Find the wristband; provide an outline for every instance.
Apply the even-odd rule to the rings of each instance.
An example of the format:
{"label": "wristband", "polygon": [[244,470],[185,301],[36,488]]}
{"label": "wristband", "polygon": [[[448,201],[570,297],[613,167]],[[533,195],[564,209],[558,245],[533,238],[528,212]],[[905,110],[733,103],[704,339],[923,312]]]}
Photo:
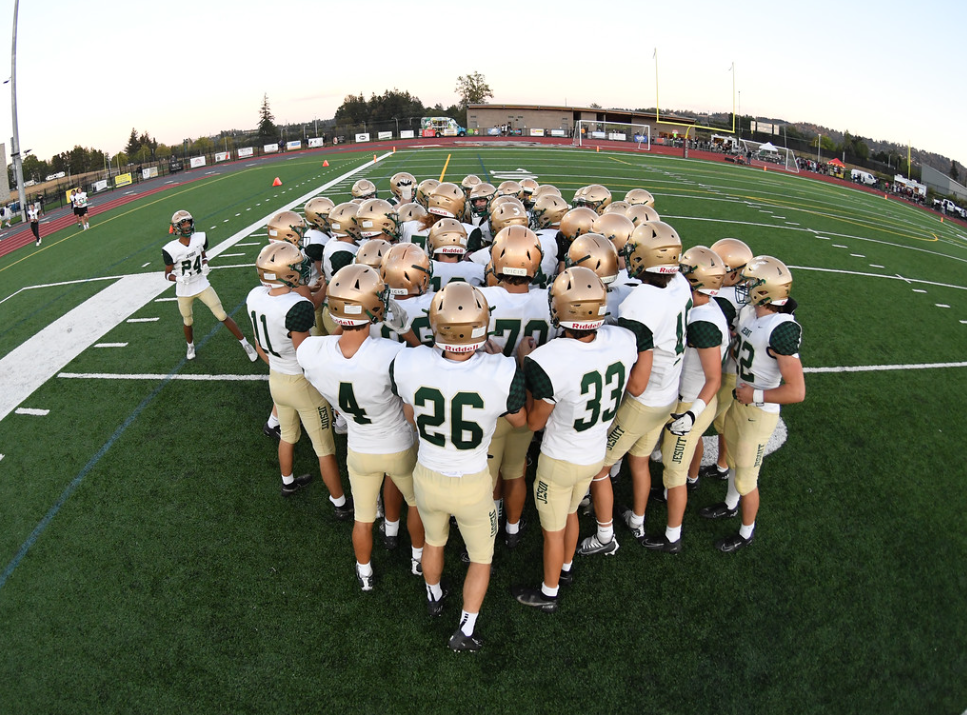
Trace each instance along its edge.
{"label": "wristband", "polygon": [[704,401],[700,399],[696,399],[692,404],[689,410],[693,413],[694,419],[696,422],[699,417],[707,406],[707,405]]}
{"label": "wristband", "polygon": [[760,389],[755,389],[753,392],[753,397],[752,402],[757,405],[761,405],[765,403],[764,396],[764,391]]}

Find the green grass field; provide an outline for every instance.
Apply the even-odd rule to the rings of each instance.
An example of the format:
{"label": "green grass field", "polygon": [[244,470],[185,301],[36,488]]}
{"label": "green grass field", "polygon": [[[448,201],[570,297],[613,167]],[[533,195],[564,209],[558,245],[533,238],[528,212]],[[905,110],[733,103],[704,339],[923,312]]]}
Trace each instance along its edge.
{"label": "green grass field", "polygon": [[[646,552],[617,524],[621,548],[614,558],[578,558],[576,576],[554,616],[531,611],[513,601],[509,586],[540,578],[541,540],[532,503],[524,511],[532,526],[517,551],[498,542],[493,579],[477,628],[486,645],[476,657],[449,653],[445,643],[459,616],[459,596],[450,599],[441,620],[427,618],[422,581],[408,574],[408,540],[394,553],[375,547],[376,591],[360,595],[354,580],[350,525],[335,521],[320,479],[292,498],[281,499],[275,443],[260,433],[271,406],[262,362],[253,365],[203,305],[195,309],[196,360],[188,364],[176,304],[150,301],[131,315],[158,321],[118,324],[98,341],[127,347],[87,348],[19,405],[47,415],[8,413],[0,428],[0,713],[574,712],[605,713],[962,713],[967,707],[967,544],[964,446],[967,328],[967,229],[905,204],[800,176],[656,156],[554,149],[399,150],[373,165],[371,153],[302,156],[175,188],[94,218],[88,232],[68,229],[0,260],[0,359],[116,281],[96,279],[159,271],[169,217],[178,207],[191,210],[212,247],[356,168],[363,170],[323,192],[344,201],[354,178],[368,177],[387,195],[389,176],[404,168],[418,177],[486,178],[525,168],[566,195],[595,180],[619,195],[638,185],[651,190],[664,219],[676,227],[686,247],[734,235],[793,268],[807,387],[806,402],[783,409],[789,439],[763,465],[756,544],[730,557],[711,546],[736,525],[699,519],[697,508],[723,499],[725,484],[705,482],[689,501],[680,556]],[[211,279],[225,307],[251,338],[243,301],[257,280],[253,262],[266,238],[256,234],[213,257]],[[445,580],[462,582],[458,538],[448,546]],[[305,439],[297,448],[296,472],[319,471]],[[648,530],[664,528],[664,505],[649,504]],[[630,478],[617,485],[616,503],[630,500]],[[13,387],[0,371],[0,394]],[[902,365],[894,370],[839,369]]]}

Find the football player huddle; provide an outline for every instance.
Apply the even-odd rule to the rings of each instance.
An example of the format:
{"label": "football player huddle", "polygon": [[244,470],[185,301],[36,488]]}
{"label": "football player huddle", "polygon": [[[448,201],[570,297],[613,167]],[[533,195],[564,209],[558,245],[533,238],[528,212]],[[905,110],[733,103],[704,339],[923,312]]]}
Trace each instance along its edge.
{"label": "football player huddle", "polygon": [[[680,553],[688,497],[703,476],[727,480],[725,501],[698,510],[701,518],[726,519],[741,515],[739,529],[714,543],[721,552],[732,553],[753,543],[759,500],[757,484],[765,447],[778,421],[780,406],[805,399],[791,271],[777,258],[757,255],[735,237],[684,250],[678,232],[655,211],[655,197],[643,188],[632,189],[619,201],[600,183],[579,188],[569,204],[556,187],[527,180],[494,186],[471,174],[458,183],[423,180],[402,171],[392,176],[387,200],[370,180],[356,181],[345,204],[320,196],[305,203],[305,221],[295,212],[281,212],[269,222],[269,241],[255,261],[260,284],[246,301],[259,355],[269,364],[274,417],[265,428],[278,439],[283,495],[292,494],[312,478],[292,475],[292,453],[303,428],[309,433],[337,518],[353,520],[354,576],[362,592],[375,590],[374,524],[386,549],[397,548],[404,503],[411,551],[410,572],[424,581],[429,615],[441,616],[453,587],[442,579],[445,546],[456,523],[468,567],[462,588],[461,615],[448,647],[473,652],[482,646],[475,626],[489,583],[496,540],[514,550],[527,532],[524,507],[531,493],[544,541],[541,582],[512,588],[518,602],[546,612],[558,611],[560,589],[575,583],[575,556],[614,555],[620,546],[614,528],[615,513],[642,547],[658,552]],[[346,422],[346,463],[352,497],[344,492],[335,456],[334,411]],[[702,435],[712,424],[720,436],[719,465],[700,469]],[[611,481],[625,461],[632,478],[632,504],[616,507]],[[645,529],[649,499],[668,503],[665,528]],[[583,502],[594,515],[594,532],[580,539],[579,509]],[[663,485],[652,488],[650,460],[656,449],[661,453]],[[538,460],[532,490],[527,489],[529,454]]]}

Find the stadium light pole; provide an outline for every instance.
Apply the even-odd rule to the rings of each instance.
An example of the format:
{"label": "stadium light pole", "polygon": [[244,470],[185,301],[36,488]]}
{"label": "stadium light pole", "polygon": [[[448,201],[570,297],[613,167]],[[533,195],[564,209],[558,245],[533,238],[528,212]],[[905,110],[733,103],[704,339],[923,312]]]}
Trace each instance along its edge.
{"label": "stadium light pole", "polygon": [[12,36],[11,73],[12,129],[11,148],[18,193],[18,200],[22,222],[26,224],[26,203],[25,199],[22,160],[20,149],[16,88],[16,52],[19,0],[15,0]]}

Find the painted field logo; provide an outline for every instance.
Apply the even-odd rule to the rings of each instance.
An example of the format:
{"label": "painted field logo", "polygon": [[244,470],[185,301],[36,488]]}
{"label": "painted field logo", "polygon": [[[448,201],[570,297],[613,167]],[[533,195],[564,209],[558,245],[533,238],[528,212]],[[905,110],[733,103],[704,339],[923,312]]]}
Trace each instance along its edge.
{"label": "painted field logo", "polygon": [[547,500],[548,486],[543,480],[539,480],[537,484],[536,500],[541,502],[547,504]]}
{"label": "painted field logo", "polygon": [[519,181],[523,179],[538,179],[538,175],[523,168],[519,168],[515,171],[500,171],[492,173],[491,175],[494,179]]}

